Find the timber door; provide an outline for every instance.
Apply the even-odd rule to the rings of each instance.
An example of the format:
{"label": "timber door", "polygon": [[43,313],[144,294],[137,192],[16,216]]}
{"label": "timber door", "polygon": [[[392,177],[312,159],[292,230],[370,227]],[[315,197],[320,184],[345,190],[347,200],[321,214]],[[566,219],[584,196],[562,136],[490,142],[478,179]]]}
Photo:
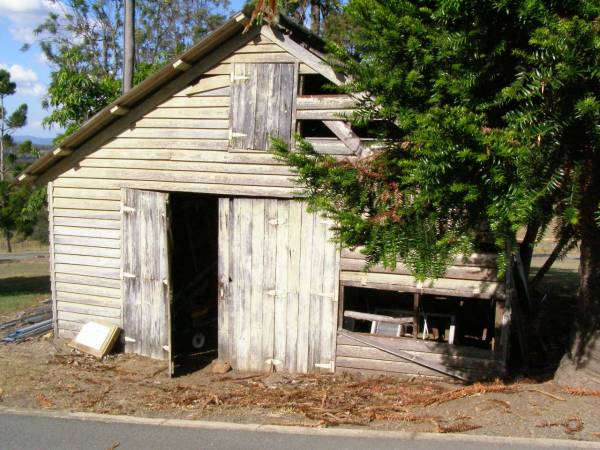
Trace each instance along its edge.
{"label": "timber door", "polygon": [[131,189],[122,189],[122,277],[123,323],[125,346],[125,351],[161,360],[170,360],[170,318],[169,262],[168,241],[168,194],[164,193]]}
{"label": "timber door", "polygon": [[269,371],[273,365],[279,370],[304,373],[319,370],[332,371],[335,354],[335,338],[337,329],[339,260],[338,247],[330,241],[332,234],[329,223],[317,214],[307,212],[305,204],[297,201],[270,199],[221,198],[219,207],[219,359],[230,362],[236,370]]}
{"label": "timber door", "polygon": [[231,129],[230,148],[248,150],[265,150],[270,147],[269,137],[277,137],[289,144],[291,139],[292,115],[292,105],[295,94],[295,77],[293,64],[266,64],[234,63],[232,73],[231,103],[230,107]]}

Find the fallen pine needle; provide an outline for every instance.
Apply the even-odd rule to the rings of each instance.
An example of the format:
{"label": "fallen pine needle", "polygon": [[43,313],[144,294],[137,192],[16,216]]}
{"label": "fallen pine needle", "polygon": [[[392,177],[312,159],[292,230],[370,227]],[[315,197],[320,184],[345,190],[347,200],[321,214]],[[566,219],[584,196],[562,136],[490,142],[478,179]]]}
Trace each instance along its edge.
{"label": "fallen pine needle", "polygon": [[476,424],[468,423],[460,423],[448,425],[441,425],[436,422],[436,431],[439,433],[450,433],[463,432],[481,428],[481,426]]}
{"label": "fallen pine needle", "polygon": [[490,393],[511,393],[516,391],[515,387],[497,383],[488,385],[484,385],[480,383],[476,383],[472,385],[464,388],[462,388],[432,396],[421,403],[426,406],[443,403],[458,399],[481,394]]}
{"label": "fallen pine needle", "polygon": [[562,397],[558,396],[543,390],[535,388],[530,388],[526,390],[530,392],[536,392],[547,396],[556,400],[562,401],[566,401],[566,399]]}
{"label": "fallen pine needle", "polygon": [[574,396],[587,396],[600,397],[600,390],[593,390],[581,388],[565,387],[563,390],[567,393]]}
{"label": "fallen pine needle", "polygon": [[564,428],[564,432],[568,434],[573,434],[582,431],[584,427],[584,424],[582,420],[579,416],[573,416],[567,419],[566,419],[561,422],[556,421],[554,422],[544,421],[536,426],[542,428],[549,427],[561,426]]}

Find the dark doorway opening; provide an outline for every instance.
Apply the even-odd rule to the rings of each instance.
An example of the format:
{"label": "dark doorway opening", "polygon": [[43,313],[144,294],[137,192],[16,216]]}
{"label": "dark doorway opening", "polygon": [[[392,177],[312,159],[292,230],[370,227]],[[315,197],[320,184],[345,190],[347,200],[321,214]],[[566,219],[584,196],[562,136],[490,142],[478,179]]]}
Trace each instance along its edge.
{"label": "dark doorway opening", "polygon": [[171,341],[173,364],[173,375],[181,375],[198,370],[206,366],[217,357],[218,331],[217,327],[218,299],[218,197],[213,196],[183,193],[175,193],[170,196],[171,246],[171,277],[172,293],[171,316]]}

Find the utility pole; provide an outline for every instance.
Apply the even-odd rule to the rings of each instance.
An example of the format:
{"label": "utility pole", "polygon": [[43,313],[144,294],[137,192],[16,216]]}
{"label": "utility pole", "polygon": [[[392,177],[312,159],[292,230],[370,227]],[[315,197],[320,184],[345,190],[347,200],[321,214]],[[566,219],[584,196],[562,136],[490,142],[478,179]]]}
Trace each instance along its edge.
{"label": "utility pole", "polygon": [[124,54],[123,77],[123,93],[125,93],[131,89],[133,85],[133,71],[134,73],[135,47],[134,27],[135,19],[135,0],[125,0],[125,10],[124,33]]}

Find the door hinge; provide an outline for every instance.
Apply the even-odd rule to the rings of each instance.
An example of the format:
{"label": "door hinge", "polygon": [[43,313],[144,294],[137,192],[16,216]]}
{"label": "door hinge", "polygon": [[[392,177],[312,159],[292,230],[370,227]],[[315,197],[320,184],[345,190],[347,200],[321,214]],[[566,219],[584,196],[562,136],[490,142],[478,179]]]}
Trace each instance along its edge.
{"label": "door hinge", "polygon": [[134,212],[136,211],[136,209],[125,205],[121,205],[121,213],[125,213]]}
{"label": "door hinge", "polygon": [[316,293],[315,295],[319,297],[333,299],[334,295],[333,294],[323,293]]}
{"label": "door hinge", "polygon": [[282,291],[274,290],[270,290],[265,293],[269,296],[274,296],[276,297],[282,295]]}
{"label": "door hinge", "polygon": [[277,366],[282,364],[282,361],[276,359],[270,358],[271,359],[266,359],[265,362],[267,364]]}
{"label": "door hinge", "polygon": [[250,77],[242,75],[236,75],[232,73],[231,72],[230,77],[231,82],[248,80]]}
{"label": "door hinge", "polygon": [[315,367],[329,370],[333,370],[334,365],[334,361],[330,361],[329,363],[315,363]]}
{"label": "door hinge", "polygon": [[136,341],[136,339],[126,336],[124,338],[125,342],[131,343],[135,343]]}
{"label": "door hinge", "polygon": [[162,346],[162,348],[163,350],[168,352],[170,351],[170,347],[167,345],[166,345]]}
{"label": "door hinge", "polygon": [[133,274],[125,272],[123,272],[122,277],[125,278],[135,279],[137,276]]}

